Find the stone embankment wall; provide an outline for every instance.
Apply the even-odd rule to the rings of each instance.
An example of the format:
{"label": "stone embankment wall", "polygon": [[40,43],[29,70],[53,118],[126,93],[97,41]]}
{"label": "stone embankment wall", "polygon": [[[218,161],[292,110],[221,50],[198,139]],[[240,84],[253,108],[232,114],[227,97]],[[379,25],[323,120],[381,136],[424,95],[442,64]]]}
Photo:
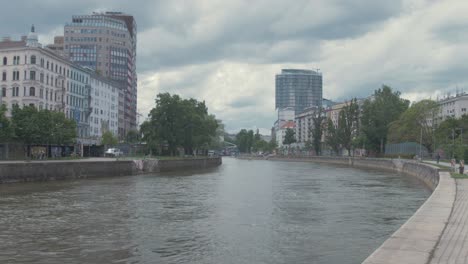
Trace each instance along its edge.
{"label": "stone embankment wall", "polygon": [[415,161],[410,160],[388,159],[366,158],[332,157],[272,157],[268,160],[293,161],[317,162],[340,165],[349,165],[357,167],[378,169],[399,172],[416,177],[426,184],[430,188],[434,190],[438,183],[439,177],[438,172],[438,168],[426,164],[422,164]]}
{"label": "stone embankment wall", "polygon": [[271,158],[271,160],[294,161],[319,162],[344,165],[351,165],[359,167],[373,168],[389,170],[416,177],[423,182],[433,190],[432,194],[407,222],[402,225],[399,229],[366,259],[363,263],[368,264],[387,264],[400,263],[425,264],[431,261],[433,253],[441,238],[451,214],[454,205],[456,194],[456,185],[455,181],[448,172],[442,172],[436,167],[409,160],[387,159],[370,159],[335,157],[310,157],[306,158]]}
{"label": "stone embankment wall", "polygon": [[67,162],[61,161],[52,161],[40,162],[36,161],[32,162],[22,162],[0,163],[0,183],[30,182],[31,181],[42,181],[59,180],[72,179],[89,178],[107,176],[119,176],[132,175],[133,171],[132,168],[132,161],[103,161],[95,162],[82,160],[84,161],[71,161]]}
{"label": "stone embankment wall", "polygon": [[95,161],[84,160],[64,161],[46,161],[42,162],[38,161],[28,162],[0,162],[0,183],[10,183],[40,181],[75,179],[88,178],[125,176],[156,172],[194,170],[215,167],[221,165],[222,161],[220,157],[213,158],[188,159],[170,160],[158,160],[154,159],[131,161],[133,160],[114,160],[114,159]]}
{"label": "stone embankment wall", "polygon": [[209,168],[216,167],[222,164],[222,160],[221,157],[216,157],[214,158],[186,159],[160,160],[151,159],[135,161],[134,174],[150,173],[165,172],[186,170],[203,169]]}

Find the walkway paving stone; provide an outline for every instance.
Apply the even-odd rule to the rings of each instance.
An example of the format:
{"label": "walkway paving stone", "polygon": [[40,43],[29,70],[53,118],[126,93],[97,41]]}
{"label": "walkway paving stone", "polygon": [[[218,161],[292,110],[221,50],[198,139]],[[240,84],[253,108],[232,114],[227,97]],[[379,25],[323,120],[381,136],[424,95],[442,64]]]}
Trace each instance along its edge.
{"label": "walkway paving stone", "polygon": [[468,180],[460,179],[456,179],[456,197],[454,207],[446,227],[438,244],[434,252],[433,257],[430,263],[433,264],[446,264],[444,263],[457,264],[468,263]]}

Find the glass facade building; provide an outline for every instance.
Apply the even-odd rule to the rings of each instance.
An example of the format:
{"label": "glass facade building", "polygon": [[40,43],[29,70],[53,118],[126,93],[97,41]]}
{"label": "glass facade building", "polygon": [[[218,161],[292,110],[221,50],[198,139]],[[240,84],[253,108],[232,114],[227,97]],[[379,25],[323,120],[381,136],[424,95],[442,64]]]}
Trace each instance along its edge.
{"label": "glass facade building", "polygon": [[123,85],[119,95],[119,134],[120,138],[124,138],[128,131],[136,128],[137,106],[137,89],[136,56],[137,27],[133,16],[118,12],[107,12],[103,13],[94,13],[91,15],[74,15],[71,22],[66,24],[64,30],[64,53],[71,61],[81,66],[91,69],[100,75],[111,79],[118,82]]}
{"label": "glass facade building", "polygon": [[276,75],[275,100],[275,109],[281,109],[291,107],[295,110],[296,115],[302,112],[307,108],[312,107],[318,107],[322,106],[322,98],[323,94],[322,83],[322,74],[318,72],[310,70],[294,69],[283,69],[281,73]]}

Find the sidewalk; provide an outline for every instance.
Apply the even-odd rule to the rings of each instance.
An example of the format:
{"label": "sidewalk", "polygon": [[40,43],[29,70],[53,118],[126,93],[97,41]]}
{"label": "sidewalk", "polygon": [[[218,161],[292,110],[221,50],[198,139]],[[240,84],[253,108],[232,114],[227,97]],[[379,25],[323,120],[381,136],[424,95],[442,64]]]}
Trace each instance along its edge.
{"label": "sidewalk", "polygon": [[[442,162],[442,161],[437,164],[437,162],[433,160],[423,160],[423,163],[428,163],[436,165],[443,166],[450,168],[451,168],[451,164],[448,162]],[[460,172],[459,171],[459,165],[458,162],[455,166],[456,170],[456,173]],[[464,174],[468,175],[468,168],[466,165],[465,168]]]}

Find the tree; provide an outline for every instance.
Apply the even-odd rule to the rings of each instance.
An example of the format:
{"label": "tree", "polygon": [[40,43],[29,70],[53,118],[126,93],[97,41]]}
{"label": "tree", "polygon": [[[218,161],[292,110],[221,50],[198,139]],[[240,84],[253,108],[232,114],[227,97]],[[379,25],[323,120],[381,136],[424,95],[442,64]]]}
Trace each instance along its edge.
{"label": "tree", "polygon": [[439,108],[437,102],[430,100],[423,100],[413,104],[400,116],[398,120],[394,121],[390,124],[388,138],[390,142],[397,143],[405,141],[420,142],[422,137],[422,145],[426,147],[429,152],[432,153],[434,149],[435,128],[433,125],[433,119],[437,116]]}
{"label": "tree", "polygon": [[367,151],[373,151],[382,154],[385,152],[385,145],[387,141],[388,130],[390,123],[398,119],[401,114],[408,109],[409,101],[404,99],[400,98],[400,92],[396,91],[394,92],[391,87],[383,85],[381,89],[376,90],[374,93],[373,98],[365,100],[362,109],[361,125]]}
{"label": "tree", "polygon": [[107,131],[102,134],[102,139],[101,143],[106,146],[113,146],[117,144],[118,144],[118,139],[109,131]]}
{"label": "tree", "polygon": [[287,128],[285,132],[285,137],[282,144],[289,145],[296,142],[295,135],[295,131],[293,129],[289,128]]}
{"label": "tree", "polygon": [[[325,113],[324,112],[322,108],[319,108],[314,114],[312,118],[312,127],[310,128],[309,129],[312,134],[312,144],[315,151],[316,155],[320,156],[321,154],[321,141],[323,133],[324,120],[326,119]],[[306,147],[308,143],[310,144],[309,140],[308,142],[307,140],[306,145]]]}
{"label": "tree", "polygon": [[6,117],[6,113],[7,109],[5,105],[0,105],[0,143],[5,143],[10,141],[13,136],[13,129],[12,129],[10,120]]}
{"label": "tree", "polygon": [[67,119],[63,113],[46,110],[38,110],[32,106],[25,106],[22,108],[15,106],[12,110],[12,116],[11,120],[15,138],[16,141],[21,142],[27,145],[36,144],[71,144],[76,137],[76,121],[69,119]]}
{"label": "tree", "polygon": [[194,99],[183,99],[176,95],[172,95],[167,93],[158,94],[155,102],[156,106],[150,111],[148,123],[144,125],[146,130],[142,133],[145,134],[145,140],[167,146],[170,155],[176,155],[178,147],[183,147],[186,154],[192,154],[194,149],[203,148],[207,148],[216,133],[217,123],[214,117],[209,115],[205,102],[200,102]]}
{"label": "tree", "polygon": [[328,118],[327,122],[327,126],[325,140],[326,144],[330,147],[335,154],[338,155],[340,150],[340,140],[337,129],[336,128],[331,119],[332,118]]}
{"label": "tree", "polygon": [[126,143],[134,144],[139,142],[141,138],[138,130],[133,129],[129,131],[128,132],[125,139]]}
{"label": "tree", "polygon": [[348,156],[351,156],[352,149],[353,145],[353,141],[356,136],[359,129],[359,107],[356,99],[352,99],[349,104],[346,104],[340,112],[338,122],[338,138],[340,143],[348,152]]}
{"label": "tree", "polygon": [[448,118],[439,124],[435,131],[435,140],[437,143],[437,149],[444,149],[450,156],[461,156],[460,153],[466,151],[464,150],[468,143],[468,115],[463,115],[460,119]]}
{"label": "tree", "polygon": [[237,145],[240,152],[245,153],[249,153],[251,152],[254,141],[254,137],[253,130],[246,131],[248,130],[245,129],[241,129],[241,130],[236,136],[236,145]]}

